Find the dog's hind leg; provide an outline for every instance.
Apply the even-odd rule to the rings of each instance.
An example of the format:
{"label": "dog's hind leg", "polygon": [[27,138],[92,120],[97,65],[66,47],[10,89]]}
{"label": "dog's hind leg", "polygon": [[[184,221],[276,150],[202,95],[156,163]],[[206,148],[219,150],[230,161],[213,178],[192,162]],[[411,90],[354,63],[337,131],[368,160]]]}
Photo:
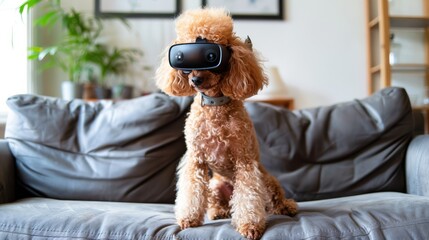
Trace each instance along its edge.
{"label": "dog's hind leg", "polygon": [[280,184],[274,176],[268,174],[264,174],[264,178],[268,193],[271,201],[269,203],[268,210],[271,214],[282,215],[286,215],[293,216],[297,214],[298,208],[296,202],[292,199],[285,199],[285,193],[283,189]]}
{"label": "dog's hind leg", "polygon": [[231,183],[225,178],[215,173],[214,173],[212,179],[211,177],[209,186],[210,192],[208,202],[208,209],[207,214],[209,219],[213,220],[218,219],[230,218],[231,216],[230,206],[229,203],[231,199],[233,191],[233,187]]}
{"label": "dog's hind leg", "polygon": [[176,205],[175,208],[176,219],[181,229],[199,226],[204,222],[204,215],[207,208],[208,188],[208,184],[209,178],[207,165],[193,157],[192,154],[187,153],[182,159],[179,167],[177,189]]}

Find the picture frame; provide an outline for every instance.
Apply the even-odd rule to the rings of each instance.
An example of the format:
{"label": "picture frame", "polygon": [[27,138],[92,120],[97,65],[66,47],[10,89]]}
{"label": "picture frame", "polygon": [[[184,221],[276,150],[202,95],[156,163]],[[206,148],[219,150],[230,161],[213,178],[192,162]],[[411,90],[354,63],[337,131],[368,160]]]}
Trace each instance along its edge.
{"label": "picture frame", "polygon": [[284,0],[237,0],[233,1],[229,0],[202,0],[202,7],[225,7],[231,14],[234,19],[246,19],[269,20],[284,20],[284,13],[283,4]]}
{"label": "picture frame", "polygon": [[153,0],[149,1],[137,0],[95,0],[95,16],[100,17],[106,18],[111,17],[134,18],[174,18],[180,13],[181,9],[180,0]]}

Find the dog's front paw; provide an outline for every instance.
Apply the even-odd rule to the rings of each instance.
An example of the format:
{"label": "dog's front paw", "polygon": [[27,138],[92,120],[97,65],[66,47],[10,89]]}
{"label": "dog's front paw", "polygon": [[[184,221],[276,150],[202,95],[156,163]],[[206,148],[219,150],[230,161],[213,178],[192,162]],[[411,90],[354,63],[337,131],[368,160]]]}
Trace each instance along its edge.
{"label": "dog's front paw", "polygon": [[195,227],[200,226],[202,225],[202,221],[195,219],[178,219],[177,222],[181,229],[183,230],[187,228]]}
{"label": "dog's front paw", "polygon": [[237,230],[240,234],[248,239],[256,240],[261,238],[263,233],[265,229],[265,226],[263,225],[251,224],[244,224],[237,227]]}

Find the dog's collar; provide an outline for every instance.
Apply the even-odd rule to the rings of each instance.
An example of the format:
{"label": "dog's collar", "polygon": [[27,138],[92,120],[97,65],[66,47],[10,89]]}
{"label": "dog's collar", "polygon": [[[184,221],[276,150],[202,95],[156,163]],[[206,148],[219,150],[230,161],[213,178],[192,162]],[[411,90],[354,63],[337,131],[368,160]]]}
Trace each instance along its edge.
{"label": "dog's collar", "polygon": [[226,96],[218,97],[210,97],[201,92],[201,106],[206,106],[204,105],[213,106],[220,106],[229,103],[231,100],[232,99]]}

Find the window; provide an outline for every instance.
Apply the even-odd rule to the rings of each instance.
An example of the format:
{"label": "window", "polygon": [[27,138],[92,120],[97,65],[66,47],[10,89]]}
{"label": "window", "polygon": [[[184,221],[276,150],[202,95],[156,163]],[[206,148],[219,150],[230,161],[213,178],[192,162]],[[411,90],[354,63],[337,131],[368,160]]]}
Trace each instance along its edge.
{"label": "window", "polygon": [[6,99],[12,95],[26,93],[28,92],[28,71],[27,67],[28,63],[27,58],[27,17],[25,16],[21,17],[18,10],[19,6],[22,1],[10,0],[0,0],[0,31],[2,36],[0,38],[0,121],[5,121],[7,109]]}

